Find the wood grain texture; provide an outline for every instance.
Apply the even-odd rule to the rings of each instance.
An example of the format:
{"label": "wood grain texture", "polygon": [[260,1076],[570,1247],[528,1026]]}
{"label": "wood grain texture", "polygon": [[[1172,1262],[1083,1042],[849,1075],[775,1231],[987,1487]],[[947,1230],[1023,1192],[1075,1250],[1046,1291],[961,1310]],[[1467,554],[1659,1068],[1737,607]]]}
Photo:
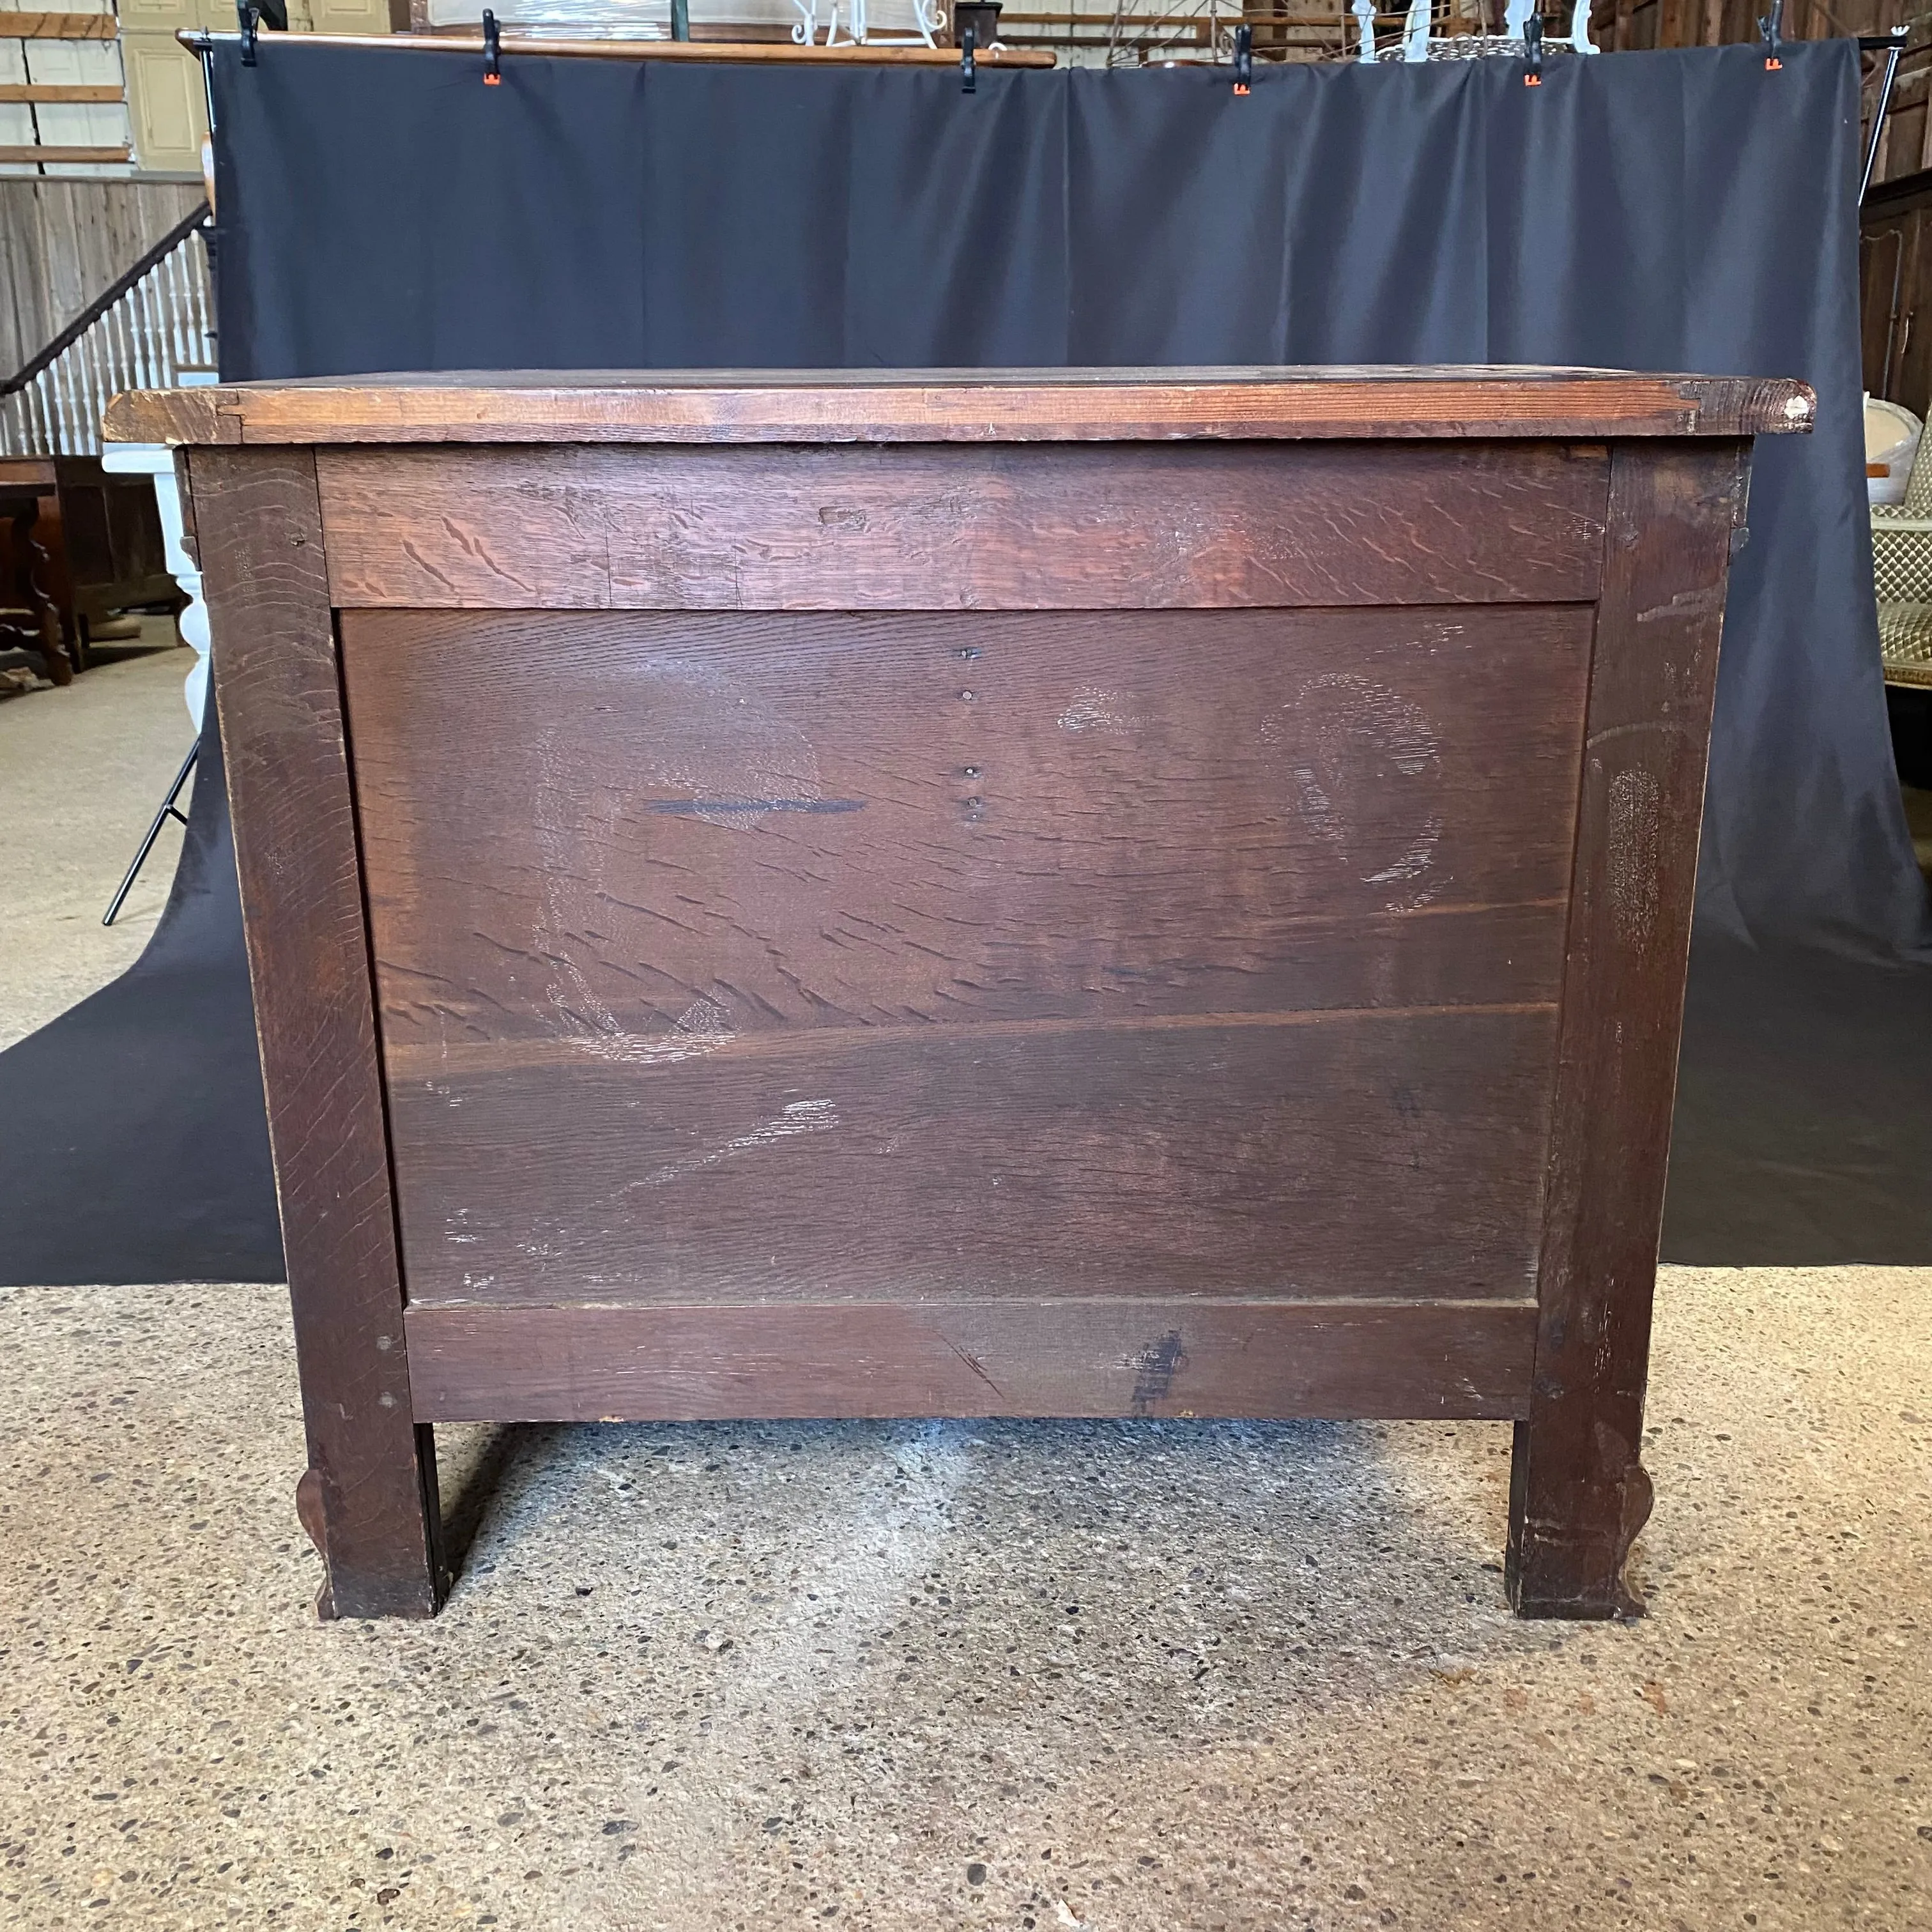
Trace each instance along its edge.
{"label": "wood grain texture", "polygon": [[424,1420],[659,1420],[743,1418],[1075,1416],[1513,1418],[1526,1403],[1535,1315],[1529,1303],[1467,1305],[1065,1301],[1033,1304],[956,1301],[936,1306],[676,1307],[639,1311],[556,1305],[523,1309],[411,1307],[406,1318],[419,1413]]}
{"label": "wood grain texture", "polygon": [[634,1304],[712,1300],[1027,1298],[1064,1294],[1526,1298],[1534,1290],[1556,1034],[1553,1012],[1538,1010],[1346,1012],[1124,1026],[1043,1023],[817,1035],[790,1052],[699,1055],[652,1066],[600,1063],[396,1083],[391,1100],[410,1303],[594,1300]]}
{"label": "wood grain texture", "polygon": [[1642,1608],[1622,1573],[1630,1544],[1648,1513],[1652,1488],[1639,1460],[1650,1325],[1688,947],[1700,820],[1730,539],[1742,518],[1749,445],[1622,450],[1615,454],[1604,598],[1598,612],[1567,949],[1554,1139],[1539,1283],[1540,1324],[1531,1412],[1516,1431],[1507,1581],[1512,1600],[1524,1615],[1607,1618]]}
{"label": "wood grain texture", "polygon": [[343,608],[781,610],[1132,609],[1589,600],[1596,593],[1608,464],[1603,447],[1464,443],[1402,448],[1374,445],[1093,447],[328,451],[318,454],[334,600]]}
{"label": "wood grain texture", "polygon": [[1336,1006],[1552,1004],[1557,994],[1591,627],[1587,609],[1523,607],[1403,611],[847,616],[344,613],[340,625],[386,1054],[398,1078],[570,1063],[648,1065],[807,1030],[1079,1018],[1121,1022]]}
{"label": "wood grain texture", "polygon": [[175,443],[292,443],[1032,442],[1192,439],[1539,438],[1748,434],[1809,430],[1816,398],[1804,384],[1780,380],[1556,368],[1372,366],[1076,370],[558,371],[420,374],[134,392],[113,398],[104,419],[110,440]]}
{"label": "wood grain texture", "polygon": [[38,165],[101,164],[124,162],[130,159],[130,151],[124,142],[110,146],[52,146],[37,144],[0,146],[0,165]]}
{"label": "wood grain texture", "polygon": [[212,674],[220,716],[308,1427],[312,1506],[317,1503],[328,1570],[324,1614],[430,1616],[443,1594],[433,1445],[413,1420],[366,928],[313,460],[303,453],[196,452],[190,468],[213,638]]}
{"label": "wood grain texture", "polygon": [[1590,618],[1573,606],[1413,611],[700,616],[344,613],[343,643],[412,1301],[997,1295],[1310,1293],[1520,1297],[1529,1291],[1540,1201]]}
{"label": "wood grain texture", "polygon": [[125,87],[113,85],[0,83],[0,104],[117,104],[125,100]]}

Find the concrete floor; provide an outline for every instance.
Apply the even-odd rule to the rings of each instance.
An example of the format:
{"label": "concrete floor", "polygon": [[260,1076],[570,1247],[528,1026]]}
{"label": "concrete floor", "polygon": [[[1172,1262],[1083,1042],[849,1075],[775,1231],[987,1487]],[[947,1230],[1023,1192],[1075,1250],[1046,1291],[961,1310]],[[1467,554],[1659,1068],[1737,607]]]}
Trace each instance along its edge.
{"label": "concrete floor", "polygon": [[172,620],[148,620],[145,648],[120,650],[67,686],[0,700],[0,1048],[34,1030],[116,976],[137,957],[160,916],[180,848],[181,831],[170,820],[114,928],[102,928],[100,918],[195,735],[181,692],[194,655],[176,643]]}
{"label": "concrete floor", "polygon": [[[802,1424],[443,1430],[445,1499],[475,1539],[451,1606],[430,1626],[314,1622],[318,1569],[290,1504],[303,1458],[290,1336],[279,1291],[241,1287],[0,1290],[0,1924],[9,1928],[519,1928],[536,1932],[760,1932],[809,1924],[1246,1932],[1293,1928],[1932,1928],[1932,1270],[1666,1270],[1661,1282],[1647,1455],[1659,1499],[1636,1562],[1653,1612],[1623,1627],[1516,1623],[1501,1601],[1508,1431],[1496,1425]],[[4,852],[0,984],[86,990],[116,970],[134,932],[100,933],[98,908],[182,749],[178,658],[0,706],[0,812],[17,828],[22,796],[58,802],[55,856]],[[35,733],[59,770],[23,779]]]}

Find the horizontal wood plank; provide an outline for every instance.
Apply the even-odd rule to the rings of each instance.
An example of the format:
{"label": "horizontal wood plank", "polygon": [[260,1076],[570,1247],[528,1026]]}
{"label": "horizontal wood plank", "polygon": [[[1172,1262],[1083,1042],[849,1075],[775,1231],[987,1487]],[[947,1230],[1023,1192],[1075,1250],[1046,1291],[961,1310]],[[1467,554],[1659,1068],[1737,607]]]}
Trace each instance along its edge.
{"label": "horizontal wood plank", "polygon": [[125,162],[130,159],[130,150],[125,144],[94,146],[66,146],[32,144],[0,146],[0,165],[110,165]]}
{"label": "horizontal wood plank", "polygon": [[97,41],[112,40],[118,38],[118,21],[114,13],[80,13],[0,10],[0,38]]}
{"label": "horizontal wood plank", "polygon": [[409,1292],[412,1304],[928,1299],[1098,1294],[1517,1299],[1533,1284],[1556,1038],[1553,1010],[1340,1012],[1115,1024],[1039,1022],[818,1035],[795,1052],[692,1055],[652,1065],[592,1060],[574,1066],[391,1079],[391,1122]]}
{"label": "horizontal wood plank", "polygon": [[648,1312],[562,1305],[518,1309],[411,1308],[406,1322],[417,1418],[423,1421],[1036,1416],[1419,1418],[1510,1419],[1526,1406],[1535,1310],[1531,1303],[1482,1304],[1058,1301],[1033,1304],[966,1301],[931,1304],[654,1308]]}
{"label": "horizontal wood plank", "polygon": [[1596,593],[1608,470],[1604,448],[1457,443],[1406,449],[1386,446],[947,448],[320,452],[332,596],[343,608],[772,610],[1143,609],[1588,600]]}
{"label": "horizontal wood plank", "polygon": [[0,104],[119,104],[126,98],[124,87],[111,85],[0,83]]}
{"label": "horizontal wood plank", "polygon": [[1515,607],[1460,610],[852,616],[343,613],[340,632],[386,1052],[393,1070],[466,1071],[596,1060],[646,1064],[819,1030],[1042,1018],[1120,1021],[1327,1007],[1551,1002],[1556,994],[1592,626],[1586,608]]}
{"label": "horizontal wood plank", "polygon": [[[172,442],[998,442],[1213,438],[1556,438],[1745,434],[1810,429],[1816,398],[1804,384],[1784,380],[1544,368],[1400,366],[1066,370],[562,371],[416,374],[136,392],[114,398],[106,416],[110,440]],[[709,46],[692,45],[691,58],[716,58]]]}

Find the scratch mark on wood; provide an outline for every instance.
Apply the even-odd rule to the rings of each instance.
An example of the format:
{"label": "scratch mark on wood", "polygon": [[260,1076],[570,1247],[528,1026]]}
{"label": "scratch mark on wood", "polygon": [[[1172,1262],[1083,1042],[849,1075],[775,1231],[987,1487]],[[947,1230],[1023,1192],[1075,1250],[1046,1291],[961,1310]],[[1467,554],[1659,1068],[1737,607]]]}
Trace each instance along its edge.
{"label": "scratch mark on wood", "polygon": [[[1442,788],[1442,769],[1438,736],[1428,715],[1413,700],[1385,683],[1352,673],[1330,673],[1305,682],[1289,705],[1262,720],[1262,742],[1290,748],[1289,772],[1302,815],[1316,833],[1351,863],[1371,862],[1377,854],[1360,852],[1363,830],[1346,819],[1335,802],[1364,765],[1393,766],[1393,781],[1414,780],[1423,814],[1402,850],[1390,861],[1360,876],[1364,885],[1384,886],[1419,882],[1432,870],[1446,821],[1435,803]],[[1384,909],[1392,912],[1414,908],[1436,897],[1450,882],[1445,874],[1390,900]]]}
{"label": "scratch mark on wood", "polygon": [[1143,720],[1129,710],[1120,693],[1092,686],[1084,686],[1077,689],[1057,719],[1060,729],[1070,733],[1097,732],[1112,736],[1127,736],[1142,728]]}
{"label": "scratch mark on wood", "polygon": [[1003,1402],[1006,1399],[1004,1392],[984,1367],[980,1360],[950,1337],[943,1337],[947,1346],[975,1376],[986,1384]]}
{"label": "scratch mark on wood", "polygon": [[702,817],[710,814],[740,815],[775,812],[790,812],[812,814],[841,814],[865,810],[868,801],[856,799],[764,798],[745,800],[677,799],[651,799],[637,801],[640,809],[655,814]]}
{"label": "scratch mark on wood", "polygon": [[836,1104],[828,1098],[788,1102],[778,1115],[762,1123],[748,1133],[731,1138],[701,1155],[668,1164],[619,1192],[628,1192],[638,1187],[661,1186],[716,1165],[737,1153],[769,1146],[791,1136],[835,1130],[841,1124]]}
{"label": "scratch mark on wood", "polygon": [[1167,1399],[1176,1372],[1187,1362],[1180,1331],[1172,1329],[1159,1342],[1150,1344],[1130,1358],[1128,1366],[1136,1370],[1136,1378],[1130,1400],[1132,1414],[1138,1417],[1150,1414],[1153,1405]]}
{"label": "scratch mark on wood", "polygon": [[1625,768],[1613,774],[1609,787],[1607,872],[1612,908],[1618,934],[1628,944],[1640,948],[1647,944],[1655,926],[1658,911],[1660,836],[1659,788],[1654,776],[1641,768]]}

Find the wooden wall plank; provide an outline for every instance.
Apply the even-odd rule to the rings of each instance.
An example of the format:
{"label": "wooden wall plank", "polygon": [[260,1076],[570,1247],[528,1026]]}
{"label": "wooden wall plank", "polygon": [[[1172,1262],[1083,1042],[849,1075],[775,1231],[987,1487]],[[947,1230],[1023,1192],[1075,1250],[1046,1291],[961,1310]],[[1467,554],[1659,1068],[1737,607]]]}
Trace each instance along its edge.
{"label": "wooden wall plank", "polygon": [[67,164],[107,164],[127,161],[130,152],[124,142],[116,145],[74,146],[39,144],[0,146],[0,164],[63,165]]}
{"label": "wooden wall plank", "polygon": [[124,98],[124,88],[111,85],[9,83],[0,86],[0,104],[118,104]]}
{"label": "wooden wall plank", "polygon": [[194,184],[148,181],[38,178],[0,179],[0,374],[18,369],[204,197]]}
{"label": "wooden wall plank", "polygon": [[1528,1304],[1471,1306],[1178,1302],[949,1304],[942,1307],[861,1309],[839,1306],[626,1310],[583,1307],[410,1308],[406,1324],[419,1416],[426,1421],[925,1416],[1206,1416],[1510,1418],[1526,1401],[1535,1312]]}
{"label": "wooden wall plank", "polygon": [[118,38],[118,18],[112,12],[84,13],[46,12],[0,10],[0,39],[59,40],[88,41],[110,41]]}
{"label": "wooden wall plank", "polygon": [[313,458],[304,452],[196,451],[188,466],[212,632],[214,685],[219,710],[308,1427],[310,1462],[301,1504],[329,1566],[324,1615],[432,1615],[444,1592],[433,1444],[413,1420],[368,940]]}

